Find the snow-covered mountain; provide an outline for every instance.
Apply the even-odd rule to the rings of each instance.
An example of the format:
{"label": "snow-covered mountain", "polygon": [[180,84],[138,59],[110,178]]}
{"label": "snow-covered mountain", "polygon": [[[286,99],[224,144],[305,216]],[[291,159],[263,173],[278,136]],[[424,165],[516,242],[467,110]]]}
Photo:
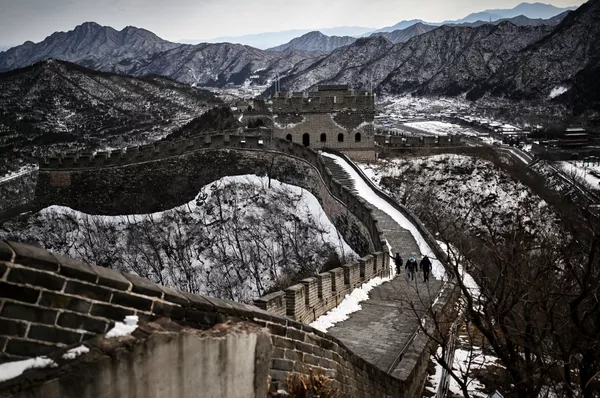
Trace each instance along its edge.
{"label": "snow-covered mountain", "polygon": [[357,40],[356,38],[348,36],[328,36],[318,31],[312,31],[294,39],[287,43],[279,46],[268,49],[268,51],[283,51],[290,49],[308,51],[316,51],[328,53],[336,49],[350,44]]}
{"label": "snow-covered mountain", "polygon": [[90,70],[68,62],[50,60],[37,63],[32,66],[0,74],[0,175],[4,175],[7,167],[15,162],[14,157],[20,158],[57,149],[92,149],[133,145],[159,139],[205,111],[207,107],[220,102],[211,92],[193,88],[169,79],[154,77],[137,78]]}
{"label": "snow-covered mountain", "polygon": [[324,55],[320,53],[301,51],[289,49],[285,51],[266,51],[243,45],[227,43],[215,44],[204,43],[196,45],[182,45],[170,50],[156,54],[128,72],[137,75],[157,74],[170,77],[181,82],[204,86],[221,87],[228,84],[244,85],[247,81],[256,84],[263,84],[274,79],[276,74],[283,74],[303,61],[313,62]]}
{"label": "snow-covered mountain", "polygon": [[600,0],[590,0],[575,11],[571,12],[556,28],[552,33],[527,48],[501,67],[490,79],[483,82],[469,94],[468,98],[475,99],[487,93],[496,96],[503,96],[515,99],[553,99],[552,92],[562,92],[563,94],[557,98],[581,108],[594,107],[600,110],[600,95],[598,89],[598,76],[600,76],[600,54],[598,50],[600,39]]}
{"label": "snow-covered mountain", "polygon": [[501,64],[529,45],[539,40],[551,32],[552,28],[548,26],[520,27],[507,22],[497,25],[490,24],[479,27],[456,27],[444,26],[413,38],[405,43],[394,44],[383,36],[364,38],[349,46],[341,48],[297,74],[282,79],[282,87],[291,92],[310,88],[320,83],[335,84],[349,84],[355,88],[366,89],[374,87],[385,93],[398,93],[418,91],[424,94],[437,94],[454,95],[471,89],[476,83],[489,77],[498,69]]}
{"label": "snow-covered mountain", "polygon": [[0,72],[27,66],[46,59],[59,59],[72,62],[98,70],[112,71],[116,70],[115,65],[121,63],[123,67],[127,64],[135,63],[151,54],[162,52],[177,47],[178,44],[166,41],[146,30],[130,26],[118,31],[110,27],[101,26],[93,22],[87,22],[68,32],[56,32],[39,43],[27,42],[0,54]]}
{"label": "snow-covered mountain", "polygon": [[28,42],[0,54],[0,72],[27,66],[45,59],[59,59],[75,63],[92,69],[138,76],[152,74],[170,77],[184,83],[211,86],[222,86],[228,83],[243,84],[249,78],[268,80],[273,79],[276,73],[284,73],[301,61],[321,56],[323,54],[300,51],[264,51],[252,47],[229,43],[188,45],[168,42],[161,39],[149,31],[132,27],[128,27],[119,32],[110,27],[104,27],[94,23],[85,23],[68,32],[57,32],[38,44]]}

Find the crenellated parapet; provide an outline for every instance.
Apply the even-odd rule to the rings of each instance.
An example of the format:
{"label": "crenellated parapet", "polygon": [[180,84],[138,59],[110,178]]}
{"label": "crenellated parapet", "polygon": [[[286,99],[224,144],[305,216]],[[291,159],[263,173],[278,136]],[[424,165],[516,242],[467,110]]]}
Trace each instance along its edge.
{"label": "crenellated parapet", "polygon": [[[273,293],[267,302],[270,307],[268,312],[254,306],[176,290],[155,284],[134,274],[127,274],[53,254],[39,247],[0,241],[0,361],[16,360],[44,355],[59,358],[70,348],[86,345],[93,352],[99,347],[108,347],[107,341],[99,342],[103,335],[126,316],[137,315],[141,322],[142,336],[147,336],[147,324],[166,325],[160,318],[167,318],[186,328],[192,334],[194,330],[205,331],[216,326],[222,339],[225,322],[244,322],[265,335],[270,343],[264,346],[269,359],[265,364],[273,391],[284,388],[289,374],[307,373],[314,369],[328,376],[344,396],[364,396],[366,390],[370,397],[401,397],[410,387],[412,379],[401,380],[383,371],[355,354],[341,340],[277,312],[275,308],[292,308],[308,317],[307,303],[313,307],[324,299],[333,300],[327,292],[332,284],[318,282],[319,277],[309,278],[283,292]],[[111,383],[82,382],[77,390],[72,379],[64,383],[65,389],[59,390],[43,387],[78,373],[63,360],[58,360],[62,369],[56,372],[51,368],[35,372],[37,376],[22,383],[28,374],[7,383],[0,382],[0,395],[19,396],[78,397],[97,396],[100,391],[114,391],[111,386],[132,380],[131,386],[144,379],[124,373],[111,373]],[[124,367],[131,371],[132,363],[126,360],[127,347],[122,347],[103,364],[120,364],[113,369]],[[198,366],[178,359],[176,375],[192,374]],[[142,353],[157,346],[137,344],[137,352]],[[164,362],[150,358],[135,364],[152,363],[164,367]],[[172,341],[175,335],[168,335],[161,329],[162,341]],[[93,363],[84,357],[78,366],[85,367]],[[329,272],[339,282],[340,268]],[[99,390],[83,392],[88,385],[95,385]],[[288,293],[292,299],[283,304],[281,298]],[[101,372],[88,369],[95,379]],[[211,356],[202,356],[199,360],[207,361]],[[171,391],[173,386],[162,386]]]}
{"label": "crenellated parapet", "polygon": [[303,280],[299,283],[282,290],[264,296],[254,301],[254,305],[271,313],[288,317],[302,323],[310,323],[339,305],[345,296],[364,283],[376,277],[390,277],[390,267],[389,256],[382,252],[377,252],[360,258],[358,262],[348,264]]}
{"label": "crenellated parapet", "polygon": [[266,147],[270,138],[268,133],[258,130],[247,131],[238,129],[210,134],[206,133],[180,139],[164,141],[143,145],[125,148],[113,151],[104,151],[89,153],[70,152],[46,157],[39,160],[39,166],[41,170],[115,167],[163,159],[187,154],[191,152],[208,148],[223,148],[227,147],[238,148],[251,148],[258,149]]}

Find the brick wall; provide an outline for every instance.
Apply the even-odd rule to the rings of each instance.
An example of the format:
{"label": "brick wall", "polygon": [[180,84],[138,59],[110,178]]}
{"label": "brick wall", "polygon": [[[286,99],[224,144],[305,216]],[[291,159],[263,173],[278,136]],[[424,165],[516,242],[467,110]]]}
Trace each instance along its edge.
{"label": "brick wall", "polygon": [[290,318],[303,323],[310,323],[337,306],[344,299],[345,295],[369,280],[376,277],[388,277],[390,272],[389,256],[382,252],[378,252],[361,258],[357,263],[347,264],[326,273],[322,273],[314,277],[303,280],[299,283],[284,290],[266,295],[254,301],[256,306],[269,312],[280,315],[285,315]]}
{"label": "brick wall", "polygon": [[[294,320],[247,305],[177,291],[157,285],[135,275],[125,274],[55,255],[38,247],[9,242],[0,242],[0,360],[10,360],[48,354],[63,347],[78,345],[83,341],[105,333],[115,321],[121,321],[126,315],[135,314],[144,320],[152,321],[165,316],[184,326],[204,330],[226,321],[248,321],[268,329],[272,344],[272,358],[270,373],[273,388],[282,388],[289,373],[308,373],[308,369],[315,369],[330,377],[343,394],[352,397],[401,397],[410,386],[368,363],[354,354],[341,342],[335,338]],[[306,305],[304,293],[308,284],[309,296],[316,290],[311,285],[314,281],[307,281],[296,290],[299,304]]]}
{"label": "brick wall", "polygon": [[[168,157],[169,150],[164,148],[154,151],[155,146],[128,149],[118,155],[103,155],[92,158],[77,157],[77,154],[68,154],[61,157],[46,159],[41,162],[36,192],[36,210],[51,205],[61,205],[92,214],[133,214],[157,212],[179,206],[193,199],[202,187],[224,176],[252,173],[259,175],[270,175],[277,180],[304,188],[317,197],[328,217],[356,252],[362,255],[383,249],[380,229],[364,203],[334,180],[319,154],[310,148],[276,139],[271,142],[259,135],[249,136],[238,136],[225,134],[195,138],[188,141],[192,145],[187,147],[182,143],[172,146],[175,153]],[[68,176],[69,186],[53,184],[55,173]],[[141,153],[140,158],[136,160],[135,153]]]}

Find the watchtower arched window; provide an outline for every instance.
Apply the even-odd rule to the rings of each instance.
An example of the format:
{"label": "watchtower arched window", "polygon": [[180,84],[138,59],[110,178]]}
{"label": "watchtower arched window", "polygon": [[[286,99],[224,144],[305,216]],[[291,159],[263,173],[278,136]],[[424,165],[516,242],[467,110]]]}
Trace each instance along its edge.
{"label": "watchtower arched window", "polygon": [[355,136],[355,142],[361,142],[361,133],[356,133]]}
{"label": "watchtower arched window", "polygon": [[338,134],[338,142],[344,142],[344,135],[345,134],[342,133]]}
{"label": "watchtower arched window", "polygon": [[286,139],[287,141],[292,142],[292,136],[291,134],[287,134]]}
{"label": "watchtower arched window", "polygon": [[323,132],[320,136],[320,142],[324,142],[322,143],[326,142],[326,134],[324,133]]}

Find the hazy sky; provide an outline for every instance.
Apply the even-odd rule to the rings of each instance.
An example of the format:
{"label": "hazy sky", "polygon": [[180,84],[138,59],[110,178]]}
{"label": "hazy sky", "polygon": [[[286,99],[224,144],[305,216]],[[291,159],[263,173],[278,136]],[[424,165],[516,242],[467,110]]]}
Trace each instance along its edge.
{"label": "hazy sky", "polygon": [[[362,26],[378,28],[394,24],[402,20],[418,18],[432,22],[461,18],[470,13],[493,8],[512,8],[524,0],[295,0],[90,0],[0,0],[0,46],[21,44],[27,40],[38,42],[56,31],[67,31],[86,21],[92,21],[119,29],[131,25],[147,29],[168,40],[175,41],[186,39],[207,39],[220,36],[234,36],[246,34],[293,29],[312,29],[343,26]],[[552,4],[559,7],[582,5],[583,0],[551,0]]]}

